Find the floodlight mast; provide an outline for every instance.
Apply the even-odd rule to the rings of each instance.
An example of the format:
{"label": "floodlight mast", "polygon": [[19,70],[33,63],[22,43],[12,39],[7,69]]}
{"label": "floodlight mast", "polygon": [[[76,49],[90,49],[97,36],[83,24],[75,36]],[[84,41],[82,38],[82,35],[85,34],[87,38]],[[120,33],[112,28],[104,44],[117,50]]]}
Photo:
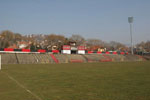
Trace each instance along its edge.
{"label": "floodlight mast", "polygon": [[133,51],[133,44],[132,33],[132,29],[133,17],[128,17],[128,21],[130,25],[130,31],[131,43],[131,54],[133,55],[134,54]]}

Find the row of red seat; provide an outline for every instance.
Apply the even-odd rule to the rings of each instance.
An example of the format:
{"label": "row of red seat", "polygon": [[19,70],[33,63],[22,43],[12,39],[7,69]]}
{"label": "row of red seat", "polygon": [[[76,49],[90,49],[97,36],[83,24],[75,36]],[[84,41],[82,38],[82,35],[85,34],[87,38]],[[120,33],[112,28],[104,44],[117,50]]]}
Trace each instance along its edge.
{"label": "row of red seat", "polygon": [[116,52],[102,52],[96,51],[98,52],[88,51],[88,54],[94,54],[92,53],[103,54],[101,53],[110,54],[120,54],[125,55],[123,54],[128,54],[128,52],[118,52],[120,53]]}

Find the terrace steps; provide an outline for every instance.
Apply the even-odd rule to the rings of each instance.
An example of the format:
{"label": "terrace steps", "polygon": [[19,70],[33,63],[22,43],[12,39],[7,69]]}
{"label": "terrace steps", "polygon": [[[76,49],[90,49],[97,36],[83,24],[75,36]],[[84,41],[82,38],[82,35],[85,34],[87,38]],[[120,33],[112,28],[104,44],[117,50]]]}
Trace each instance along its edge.
{"label": "terrace steps", "polygon": [[20,53],[16,54],[10,53],[2,53],[0,54],[2,57],[2,64],[43,64],[60,63],[76,63],[74,62],[78,63],[93,62],[104,62],[113,61],[113,62],[117,61],[121,62],[119,61],[142,61],[146,60],[141,57],[134,55],[128,55],[106,54],[105,55],[101,54],[91,54],[79,55],[73,54],[69,55],[65,54],[51,54],[51,57],[50,54],[46,53],[41,54],[39,53]]}

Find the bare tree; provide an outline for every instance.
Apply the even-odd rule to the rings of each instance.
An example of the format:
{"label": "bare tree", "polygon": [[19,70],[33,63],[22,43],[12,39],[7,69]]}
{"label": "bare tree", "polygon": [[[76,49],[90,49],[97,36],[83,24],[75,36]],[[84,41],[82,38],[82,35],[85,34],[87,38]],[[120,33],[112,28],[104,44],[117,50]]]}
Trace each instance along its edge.
{"label": "bare tree", "polygon": [[126,51],[127,50],[127,46],[126,46],[123,44],[115,41],[111,41],[109,44],[109,49],[113,51],[115,50],[116,51]]}
{"label": "bare tree", "polygon": [[0,37],[0,44],[1,48],[6,48],[14,43],[15,37],[13,33],[14,32],[12,32],[8,30],[1,32]]}
{"label": "bare tree", "polygon": [[85,43],[85,40],[82,36],[78,35],[72,35],[69,39],[69,41],[77,42],[76,43],[77,46],[82,45],[86,44]]}
{"label": "bare tree", "polygon": [[142,40],[142,42],[136,45],[136,46],[138,50],[139,51],[146,52],[150,52],[150,41],[144,42]]}
{"label": "bare tree", "polygon": [[99,46],[103,47],[104,46],[104,42],[102,40],[96,39],[92,38],[94,39],[87,39],[86,42],[87,46]]}
{"label": "bare tree", "polygon": [[66,39],[63,35],[59,35],[51,34],[49,36],[48,34],[45,38],[45,43],[49,45],[48,46],[52,47],[53,46],[57,46],[59,50],[62,44],[63,45],[65,43]]}

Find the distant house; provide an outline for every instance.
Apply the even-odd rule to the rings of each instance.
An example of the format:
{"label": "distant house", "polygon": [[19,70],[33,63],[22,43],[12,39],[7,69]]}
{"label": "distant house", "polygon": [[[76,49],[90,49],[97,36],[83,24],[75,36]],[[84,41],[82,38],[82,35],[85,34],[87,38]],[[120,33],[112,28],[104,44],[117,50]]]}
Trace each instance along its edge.
{"label": "distant house", "polygon": [[94,51],[105,52],[106,50],[107,49],[101,46],[90,46],[86,49],[89,51]]}
{"label": "distant house", "polygon": [[30,49],[30,43],[28,42],[22,41],[18,43],[18,48],[21,49]]}
{"label": "distant house", "polygon": [[73,41],[69,41],[69,45],[72,46],[76,46],[76,42]]}
{"label": "distant house", "polygon": [[52,45],[52,50],[57,50],[58,48],[58,46],[54,45],[53,47]]}
{"label": "distant house", "polygon": [[12,45],[7,48],[17,49],[17,45],[15,44]]}

